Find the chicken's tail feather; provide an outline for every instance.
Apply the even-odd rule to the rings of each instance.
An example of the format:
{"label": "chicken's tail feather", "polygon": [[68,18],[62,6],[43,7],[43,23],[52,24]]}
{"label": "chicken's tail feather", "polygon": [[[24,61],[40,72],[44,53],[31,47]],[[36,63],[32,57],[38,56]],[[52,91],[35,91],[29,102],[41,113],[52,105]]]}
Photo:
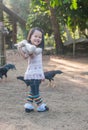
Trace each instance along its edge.
{"label": "chicken's tail feather", "polygon": [[59,74],[64,73],[60,70],[56,70],[55,73],[55,74]]}
{"label": "chicken's tail feather", "polygon": [[18,76],[17,79],[24,81],[24,77],[22,76]]}

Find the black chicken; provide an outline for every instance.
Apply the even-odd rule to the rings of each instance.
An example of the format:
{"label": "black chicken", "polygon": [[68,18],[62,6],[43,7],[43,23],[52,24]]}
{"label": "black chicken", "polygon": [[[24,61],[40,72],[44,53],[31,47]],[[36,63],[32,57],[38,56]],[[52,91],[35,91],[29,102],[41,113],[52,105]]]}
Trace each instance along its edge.
{"label": "black chicken", "polygon": [[51,70],[53,71],[48,71],[44,72],[45,78],[46,79],[50,81],[50,83],[53,79],[54,81],[54,77],[57,73],[58,74],[64,73],[62,71],[58,70]]}
{"label": "black chicken", "polygon": [[62,74],[63,72],[59,70],[50,70],[52,71],[48,71],[44,72],[45,78],[45,79],[49,80],[50,84],[51,87],[51,81],[54,81],[54,78],[56,74]]}
{"label": "black chicken", "polygon": [[[50,84],[51,84],[52,79],[54,82],[54,77],[57,73],[58,74],[64,73],[62,71],[58,70],[54,70],[45,72],[44,71],[45,79],[49,80]],[[30,84],[30,80],[24,80],[24,77],[22,76],[18,76],[17,79],[24,81],[27,86],[31,85]]]}
{"label": "black chicken", "polygon": [[16,71],[16,68],[14,64],[7,64],[1,67],[0,68],[0,78],[2,79],[4,75],[7,79],[7,73],[11,68],[12,70],[15,69]]}
{"label": "black chicken", "polygon": [[18,76],[17,79],[24,81],[24,82],[26,85],[27,86],[31,85],[30,84],[30,80],[24,80],[24,77],[22,76]]}

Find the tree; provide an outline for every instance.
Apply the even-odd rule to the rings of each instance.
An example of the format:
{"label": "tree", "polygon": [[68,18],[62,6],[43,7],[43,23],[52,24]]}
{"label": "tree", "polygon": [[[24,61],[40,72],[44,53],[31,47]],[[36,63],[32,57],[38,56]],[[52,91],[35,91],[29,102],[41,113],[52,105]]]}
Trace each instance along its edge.
{"label": "tree", "polygon": [[56,47],[55,46],[56,49],[56,54],[63,54],[63,44],[61,38],[60,31],[59,24],[56,17],[55,13],[55,9],[48,5],[51,13],[51,17],[50,15],[51,19],[52,27],[54,34],[55,41],[56,45],[55,43]]}
{"label": "tree", "polygon": [[6,62],[5,50],[4,43],[4,30],[3,17],[3,11],[2,4],[2,0],[0,0],[0,66],[4,65]]}
{"label": "tree", "polygon": [[[57,6],[58,8],[62,6],[67,3],[69,3],[69,0],[62,0],[64,1],[58,0],[39,0],[42,1],[46,2],[50,11],[51,15],[50,17],[51,17],[52,28],[54,33],[54,36],[56,44],[56,54],[63,54],[64,50],[63,49],[63,44],[61,38],[60,30],[60,26],[56,15],[57,9],[56,11]],[[71,8],[72,8],[76,9],[77,7],[77,0],[71,0],[70,4],[71,2]]]}

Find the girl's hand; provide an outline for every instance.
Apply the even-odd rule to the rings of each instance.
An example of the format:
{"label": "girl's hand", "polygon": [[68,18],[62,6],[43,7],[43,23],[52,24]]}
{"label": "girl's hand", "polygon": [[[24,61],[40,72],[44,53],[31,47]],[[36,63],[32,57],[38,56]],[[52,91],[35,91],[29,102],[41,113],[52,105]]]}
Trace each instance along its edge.
{"label": "girl's hand", "polygon": [[30,56],[28,54],[24,53],[24,52],[20,46],[19,51],[19,52],[24,59],[26,59]]}
{"label": "girl's hand", "polygon": [[29,54],[29,55],[32,59],[34,56],[34,54]]}
{"label": "girl's hand", "polygon": [[34,54],[27,54],[25,53],[24,57],[25,59],[29,57],[32,58],[34,57]]}
{"label": "girl's hand", "polygon": [[25,53],[24,56],[25,59],[29,57],[29,55]]}

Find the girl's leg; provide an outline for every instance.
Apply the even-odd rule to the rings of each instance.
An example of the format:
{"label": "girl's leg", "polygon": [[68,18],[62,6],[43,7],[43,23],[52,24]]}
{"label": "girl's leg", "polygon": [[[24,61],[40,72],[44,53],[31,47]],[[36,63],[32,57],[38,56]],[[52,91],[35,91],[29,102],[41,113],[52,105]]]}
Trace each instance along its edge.
{"label": "girl's leg", "polygon": [[33,103],[33,96],[31,92],[32,91],[30,91],[27,97],[27,102]]}
{"label": "girl's leg", "polygon": [[49,108],[45,105],[47,104],[42,103],[42,98],[40,96],[39,90],[39,86],[41,82],[41,80],[36,80],[34,79],[30,81],[30,83],[31,93],[29,94],[27,99],[28,103],[29,103],[31,104],[26,105],[25,103],[25,111],[28,112],[32,111],[34,109],[31,103],[33,102],[33,100],[34,100],[38,107],[37,110],[39,112],[41,112],[49,110]]}
{"label": "girl's leg", "polygon": [[39,86],[41,82],[40,80],[30,80],[30,91],[27,98],[27,103],[24,105],[26,113],[27,112],[29,112],[34,110],[34,108],[32,104],[33,102],[33,100],[37,103],[35,104],[39,104],[43,101],[42,100],[39,94]]}
{"label": "girl's leg", "polygon": [[41,104],[42,102],[42,98],[40,96],[39,90],[39,86],[41,82],[41,80],[31,80],[33,81],[31,85],[31,90],[33,97],[34,100],[37,105]]}
{"label": "girl's leg", "polygon": [[39,88],[41,81],[39,80],[34,80],[33,85],[31,89],[33,96],[34,100],[37,105],[38,106],[37,111],[40,112],[48,111],[49,109],[44,102],[43,104],[42,102],[42,98],[40,97]]}
{"label": "girl's leg", "polygon": [[[24,108],[25,106],[25,111],[29,113],[29,112],[34,111],[34,106],[32,105],[33,101],[33,95],[31,91],[30,91],[27,97],[27,103],[25,103]],[[30,90],[31,88],[31,84],[30,85]],[[31,83],[31,81],[29,82]]]}
{"label": "girl's leg", "polygon": [[32,105],[33,101],[33,97],[31,93],[32,92],[30,92],[27,98],[27,104],[26,102],[24,106],[25,108],[25,112],[29,112],[28,113],[32,111],[34,111],[34,106]]}

